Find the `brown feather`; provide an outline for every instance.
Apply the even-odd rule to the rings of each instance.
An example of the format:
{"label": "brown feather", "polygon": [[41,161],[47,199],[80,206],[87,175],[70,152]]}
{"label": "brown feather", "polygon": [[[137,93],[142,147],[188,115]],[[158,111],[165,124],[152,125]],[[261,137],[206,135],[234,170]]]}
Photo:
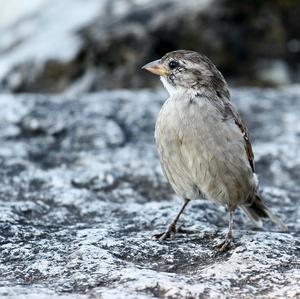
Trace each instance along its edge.
{"label": "brown feather", "polygon": [[245,144],[245,148],[248,159],[253,172],[255,172],[255,169],[254,156],[250,139],[248,130],[244,122],[238,113],[238,112],[235,111],[231,105],[232,104],[227,103],[227,113],[229,112],[234,119],[236,125],[237,125],[241,132],[243,136]]}
{"label": "brown feather", "polygon": [[247,128],[244,123],[242,119],[237,115],[237,118],[235,115],[235,122],[241,131],[243,135],[245,143],[245,148],[249,162],[253,172],[255,172],[254,157],[254,156],[251,143],[249,138],[249,134]]}

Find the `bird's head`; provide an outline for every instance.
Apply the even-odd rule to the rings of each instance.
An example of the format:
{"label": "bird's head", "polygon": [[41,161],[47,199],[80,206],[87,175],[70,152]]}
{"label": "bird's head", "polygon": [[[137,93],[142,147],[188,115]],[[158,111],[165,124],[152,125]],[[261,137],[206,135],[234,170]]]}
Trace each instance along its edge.
{"label": "bird's head", "polygon": [[206,90],[210,90],[216,92],[228,93],[227,85],[222,75],[211,61],[205,56],[193,51],[183,50],[178,50],[166,54],[162,58],[144,65],[142,68],[160,76],[165,87],[171,95],[177,92],[185,89]]}

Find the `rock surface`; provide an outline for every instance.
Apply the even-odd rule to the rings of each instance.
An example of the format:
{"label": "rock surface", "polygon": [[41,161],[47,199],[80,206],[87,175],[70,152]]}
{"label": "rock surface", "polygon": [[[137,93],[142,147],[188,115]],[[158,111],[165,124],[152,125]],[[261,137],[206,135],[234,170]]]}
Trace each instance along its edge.
{"label": "rock surface", "polygon": [[54,298],[220,298],[299,298],[300,264],[299,230],[300,226],[299,188],[300,170],[300,87],[291,87],[281,90],[262,90],[256,89],[232,90],[233,98],[247,122],[252,135],[263,197],[272,208],[285,222],[289,228],[288,233],[282,233],[266,220],[264,231],[254,231],[250,222],[239,210],[236,214],[234,227],[235,247],[225,254],[216,253],[213,247],[223,236],[227,223],[227,217],[225,209],[203,200],[195,201],[181,218],[181,227],[175,239],[164,243],[151,240],[152,235],[162,230],[178,210],[181,203],[175,196],[163,177],[153,142],[153,133],[155,118],[166,95],[163,91],[154,92],[149,90],[104,92],[74,97],[67,95],[52,96],[34,95],[0,95],[0,174],[0,262],[0,298]]}

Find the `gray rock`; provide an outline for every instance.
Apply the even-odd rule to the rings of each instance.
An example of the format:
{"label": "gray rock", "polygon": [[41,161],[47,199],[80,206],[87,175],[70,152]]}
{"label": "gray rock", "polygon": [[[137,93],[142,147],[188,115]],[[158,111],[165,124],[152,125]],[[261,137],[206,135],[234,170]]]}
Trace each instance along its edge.
{"label": "gray rock", "polygon": [[50,96],[36,95],[0,95],[0,178],[0,275],[1,279],[0,298],[76,298],[80,299],[93,298],[299,298],[300,258],[299,236],[300,156],[299,87],[290,87],[282,90],[232,89],[233,99],[249,125],[253,141],[262,193],[265,200],[289,227],[289,233],[281,233],[267,220],[263,231],[255,231],[248,220],[239,210],[236,214],[234,227],[235,247],[225,254],[217,254],[212,247],[223,237],[227,222],[227,216],[224,208],[203,200],[195,201],[182,217],[178,234],[174,240],[162,243],[151,240],[152,235],[162,230],[179,209],[181,201],[177,199],[162,175],[153,141],[154,121],[166,94],[161,91],[120,91],[96,93],[77,97],[66,95]]}
{"label": "gray rock", "polygon": [[[106,0],[92,0],[88,1],[80,0],[41,0],[23,7],[18,1],[12,1],[5,7],[16,12],[0,26],[0,85],[1,89],[12,91],[41,91],[56,92],[67,89],[69,85],[78,79],[87,67],[84,56],[85,44],[78,32],[97,19],[105,23],[109,19],[116,18],[128,13],[128,9],[136,5],[136,1],[118,0],[114,1]],[[6,9],[0,15],[5,18]]]}
{"label": "gray rock", "polygon": [[269,85],[273,86],[284,85],[291,83],[291,73],[290,73],[288,65],[284,61],[280,60],[272,60],[270,61],[266,60],[268,61],[261,61],[259,62],[257,67],[258,71],[257,78],[263,82],[264,82]]}

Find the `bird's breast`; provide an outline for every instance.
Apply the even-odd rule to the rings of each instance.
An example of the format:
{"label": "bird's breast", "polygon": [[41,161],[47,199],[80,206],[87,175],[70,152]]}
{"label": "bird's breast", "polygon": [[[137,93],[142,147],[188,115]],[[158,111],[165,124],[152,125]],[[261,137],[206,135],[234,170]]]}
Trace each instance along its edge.
{"label": "bird's breast", "polygon": [[245,151],[243,137],[239,129],[231,118],[225,122],[217,108],[207,99],[199,98],[190,99],[187,97],[182,100],[168,99],[163,106],[160,112],[156,123],[155,134],[155,138],[162,166],[169,180],[174,182],[173,186],[181,184],[183,180],[189,180],[191,187],[194,183],[204,194],[213,199],[229,201],[229,192],[234,199],[242,197],[241,194],[246,194],[251,186],[252,171],[249,164]]}
{"label": "bird's breast", "polygon": [[174,142],[177,144],[181,145],[184,140],[195,139],[204,139],[208,141],[210,135],[209,133],[212,127],[216,125],[218,121],[218,116],[215,108],[202,98],[184,97],[180,99],[169,98],[164,104],[158,116],[155,131],[155,138],[158,142],[165,140],[169,142]]}

